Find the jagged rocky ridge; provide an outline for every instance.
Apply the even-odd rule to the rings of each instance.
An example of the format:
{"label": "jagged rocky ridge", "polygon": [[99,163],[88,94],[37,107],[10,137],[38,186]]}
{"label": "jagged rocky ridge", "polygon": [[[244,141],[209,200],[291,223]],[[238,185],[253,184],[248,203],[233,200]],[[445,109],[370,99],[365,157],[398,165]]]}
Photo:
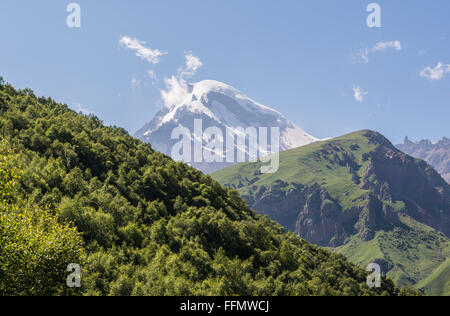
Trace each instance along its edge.
{"label": "jagged rocky ridge", "polygon": [[431,141],[427,140],[423,140],[419,142],[412,142],[406,136],[404,144],[395,145],[397,148],[406,153],[416,158],[423,159],[435,168],[442,176],[450,184],[450,139],[446,137],[436,143],[432,143]]}
{"label": "jagged rocky ridge", "polygon": [[[358,264],[378,262],[383,266],[384,273],[393,272],[392,277],[402,284],[414,285],[430,272],[414,272],[414,268],[405,268],[406,260],[411,263],[425,261],[429,270],[435,269],[441,264],[434,261],[439,249],[448,249],[450,232],[450,185],[426,162],[412,157],[398,150],[381,134],[371,131],[362,131],[334,139],[313,144],[281,153],[279,171],[273,175],[259,175],[259,163],[250,163],[231,167],[212,174],[221,183],[237,189],[253,209],[275,220],[301,237],[317,245],[334,248],[349,256]],[[410,247],[421,247],[416,251]]]}
{"label": "jagged rocky ridge", "polygon": [[[328,188],[319,183],[303,184],[300,177],[297,182],[286,182],[280,179],[267,186],[258,186],[251,182],[246,184],[241,181],[239,185],[230,185],[242,190],[247,185],[249,189],[244,195],[253,209],[271,217],[309,241],[322,246],[338,246],[343,244],[348,237],[356,233],[364,240],[372,239],[378,229],[388,229],[400,224],[393,204],[400,202],[405,203],[401,211],[415,219],[450,236],[450,187],[433,168],[423,161],[415,159],[396,149],[388,140],[378,133],[367,131],[363,135],[374,149],[363,153],[359,159],[353,152],[361,149],[357,142],[345,148],[339,138],[321,143],[320,150],[314,152],[313,156],[329,166],[333,165],[346,170],[348,181],[361,190],[361,194],[354,203],[344,204],[340,202],[343,197],[330,193]],[[221,180],[219,171],[217,179]]]}

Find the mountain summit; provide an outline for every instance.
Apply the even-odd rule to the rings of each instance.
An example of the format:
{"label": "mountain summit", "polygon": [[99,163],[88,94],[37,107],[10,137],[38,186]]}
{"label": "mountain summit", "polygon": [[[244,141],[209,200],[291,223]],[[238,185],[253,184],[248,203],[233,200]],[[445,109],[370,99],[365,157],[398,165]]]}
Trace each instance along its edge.
{"label": "mountain summit", "polygon": [[[163,92],[163,97],[167,103],[165,107],[157,113],[154,119],[138,131],[135,136],[144,141],[152,144],[155,149],[169,155],[173,147],[179,140],[171,137],[173,130],[179,127],[186,127],[191,133],[194,129],[194,120],[202,120],[202,128],[217,127],[228,137],[229,131],[239,134],[239,129],[267,127],[268,128],[278,127],[280,132],[279,150],[283,151],[312,143],[319,140],[310,135],[290,121],[280,113],[251,99],[236,89],[224,83],[211,80],[206,80],[197,83],[180,85],[178,89],[172,89],[170,96]],[[228,162],[203,163],[191,163],[194,167],[208,173],[212,172],[233,164]],[[237,153],[242,152],[247,155],[247,161],[256,158],[251,156],[245,148],[236,143],[234,149]],[[204,138],[203,143],[207,143]]]}
{"label": "mountain summit", "polygon": [[408,285],[423,289],[429,294],[450,295],[450,260],[446,259],[450,253],[450,185],[426,162],[412,157],[395,148],[386,138],[377,132],[366,130],[286,151],[280,154],[280,168],[276,174],[262,174],[258,173],[260,162],[235,165],[212,174],[222,184],[237,189],[253,209],[263,215],[267,215],[306,240],[318,245],[332,248],[336,251],[347,256],[351,261],[364,267],[371,263],[378,263],[382,271],[401,286]]}

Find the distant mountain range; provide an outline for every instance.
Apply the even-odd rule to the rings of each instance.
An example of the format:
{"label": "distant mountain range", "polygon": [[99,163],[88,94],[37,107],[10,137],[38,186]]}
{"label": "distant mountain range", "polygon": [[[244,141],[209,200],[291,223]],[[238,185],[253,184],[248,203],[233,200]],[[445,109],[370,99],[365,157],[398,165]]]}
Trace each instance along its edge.
{"label": "distant mountain range", "polygon": [[424,160],[434,167],[442,176],[450,184],[450,139],[445,137],[437,143],[433,143],[428,140],[423,140],[419,142],[412,142],[406,136],[404,143],[396,146],[397,148],[410,155],[417,158]]}
{"label": "distant mountain range", "polygon": [[[152,120],[138,131],[135,136],[145,142],[151,143],[155,149],[170,156],[173,146],[180,140],[171,138],[173,130],[179,127],[185,127],[193,134],[195,120],[202,120],[203,131],[210,127],[218,127],[226,137],[241,133],[238,129],[266,127],[279,127],[280,137],[279,151],[283,151],[312,143],[319,140],[304,131],[278,112],[249,98],[236,89],[224,83],[211,80],[206,80],[196,83],[188,84],[186,89],[174,103],[164,107]],[[206,173],[210,173],[233,164],[225,161],[226,151],[223,152],[224,162],[194,162],[193,152],[189,164]],[[233,149],[237,157],[238,153],[244,153],[247,162],[258,158],[251,155],[245,146],[236,143]],[[208,140],[202,138],[204,148]],[[269,140],[267,149],[271,149],[271,144]]]}
{"label": "distant mountain range", "polygon": [[259,173],[261,162],[240,164],[216,172],[212,175],[222,184],[237,189],[253,209],[270,217],[308,241],[334,250],[347,256],[351,261],[365,267],[370,263],[378,263],[384,272],[400,285],[413,285],[431,294],[450,294],[450,185],[426,162],[409,156],[397,149],[381,134],[371,131],[362,131],[280,153],[280,170],[274,174],[263,174]]}

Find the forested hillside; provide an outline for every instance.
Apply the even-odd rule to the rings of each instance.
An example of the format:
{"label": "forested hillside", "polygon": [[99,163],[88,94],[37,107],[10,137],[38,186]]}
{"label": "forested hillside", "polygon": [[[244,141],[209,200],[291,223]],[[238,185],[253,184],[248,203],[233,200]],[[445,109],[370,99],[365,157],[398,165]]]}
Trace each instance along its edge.
{"label": "forested hillside", "polygon": [[[384,279],[380,289],[369,289],[366,284],[367,273],[347,261],[343,256],[330,253],[285,232],[281,226],[251,210],[234,189],[225,189],[210,177],[182,163],[174,162],[168,157],[154,151],[151,146],[131,137],[124,129],[104,126],[98,118],[80,115],[48,98],[37,98],[30,89],[18,90],[0,81],[0,139],[13,154],[5,155],[6,165],[2,166],[2,176],[14,167],[23,172],[17,180],[18,188],[5,187],[5,191],[13,192],[17,207],[2,207],[2,215],[15,216],[32,207],[50,210],[62,227],[74,225],[83,238],[83,250],[77,251],[84,258],[64,257],[66,262],[48,265],[48,270],[56,276],[65,271],[65,265],[79,259],[82,266],[82,294],[89,295],[380,295],[396,295],[400,293],[390,280]],[[16,269],[0,275],[4,292],[14,292],[7,279]],[[48,286],[31,294],[64,294],[62,290]],[[7,229],[2,220],[0,252],[5,251],[4,233]],[[21,239],[14,242],[16,246],[30,247]],[[44,241],[45,233],[37,237],[37,243]]]}
{"label": "forested hillside", "polygon": [[20,179],[20,171],[11,164],[11,153],[0,143],[0,296],[23,295],[63,295],[80,294],[79,289],[68,288],[64,281],[68,262],[82,262],[81,248],[82,240],[77,230],[66,223],[62,223],[54,211],[35,205],[25,205],[23,199],[17,199],[17,191]]}

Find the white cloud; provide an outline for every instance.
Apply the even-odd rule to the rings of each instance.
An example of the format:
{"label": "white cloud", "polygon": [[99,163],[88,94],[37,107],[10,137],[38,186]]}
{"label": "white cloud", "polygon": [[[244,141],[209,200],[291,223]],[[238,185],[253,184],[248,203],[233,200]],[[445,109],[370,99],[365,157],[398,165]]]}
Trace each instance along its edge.
{"label": "white cloud", "polygon": [[420,73],[420,76],[429,80],[436,80],[434,81],[441,80],[446,74],[450,73],[450,64],[444,64],[441,62],[439,62],[436,67],[432,68],[433,67],[427,67],[423,69]]}
{"label": "white cloud", "polygon": [[86,115],[90,115],[95,113],[83,107],[83,105],[79,103],[73,103],[72,105],[72,109],[77,112]]}
{"label": "white cloud", "polygon": [[154,70],[148,70],[147,72],[150,78],[151,79],[153,80],[151,81],[157,81],[158,79],[156,74]]}
{"label": "white cloud", "polygon": [[356,101],[360,103],[361,103],[365,100],[365,96],[369,93],[363,89],[362,88],[358,86],[354,86],[353,89],[354,95],[353,95]]}
{"label": "white cloud", "polygon": [[152,85],[156,87],[157,83],[158,85],[159,79],[155,71],[153,70],[148,70],[147,73],[151,81]]}
{"label": "white cloud", "polygon": [[139,80],[134,77],[131,79],[131,83],[130,83],[132,88],[135,89],[136,89],[140,88],[141,82],[141,80]]}
{"label": "white cloud", "polygon": [[120,45],[121,45],[131,50],[135,51],[136,56],[140,57],[140,58],[145,60],[152,64],[158,64],[160,61],[160,57],[167,54],[167,52],[163,52],[157,49],[151,49],[144,46],[146,42],[131,38],[126,36],[122,36],[120,40]]}
{"label": "white cloud", "polygon": [[397,41],[393,41],[383,42],[381,41],[376,43],[372,48],[366,48],[359,51],[356,57],[361,61],[365,63],[369,63],[369,55],[376,52],[380,52],[384,51],[388,49],[393,49],[397,51],[403,50],[402,49],[402,45],[400,41],[396,40]]}
{"label": "white cloud", "polygon": [[196,71],[201,67],[203,66],[203,64],[198,57],[191,55],[193,54],[189,54],[185,56],[186,60],[186,67],[187,69],[195,72]]}
{"label": "white cloud", "polygon": [[187,84],[186,79],[193,77],[198,70],[203,64],[199,58],[195,56],[188,52],[185,56],[185,64],[184,68],[179,68],[177,75],[165,79],[166,89],[160,91],[162,99],[166,107],[170,107],[175,104],[180,104],[184,102],[190,96],[188,82]]}
{"label": "white cloud", "polygon": [[166,107],[170,107],[175,104],[179,104],[184,102],[188,97],[190,95],[188,89],[188,85],[185,80],[175,76],[170,77],[172,78],[166,78],[165,81],[166,86],[166,90],[160,90],[161,97]]}
{"label": "white cloud", "polygon": [[402,45],[400,41],[392,41],[388,42],[377,42],[373,49],[373,52],[382,51],[386,50],[387,49],[394,49],[398,51],[399,51],[402,49]]}
{"label": "white cloud", "polygon": [[188,78],[189,78],[195,75],[195,74],[198,70],[200,68],[204,65],[203,64],[200,59],[196,56],[195,56],[190,53],[189,53],[185,55],[185,68],[182,68],[178,70],[178,75],[181,79]]}

